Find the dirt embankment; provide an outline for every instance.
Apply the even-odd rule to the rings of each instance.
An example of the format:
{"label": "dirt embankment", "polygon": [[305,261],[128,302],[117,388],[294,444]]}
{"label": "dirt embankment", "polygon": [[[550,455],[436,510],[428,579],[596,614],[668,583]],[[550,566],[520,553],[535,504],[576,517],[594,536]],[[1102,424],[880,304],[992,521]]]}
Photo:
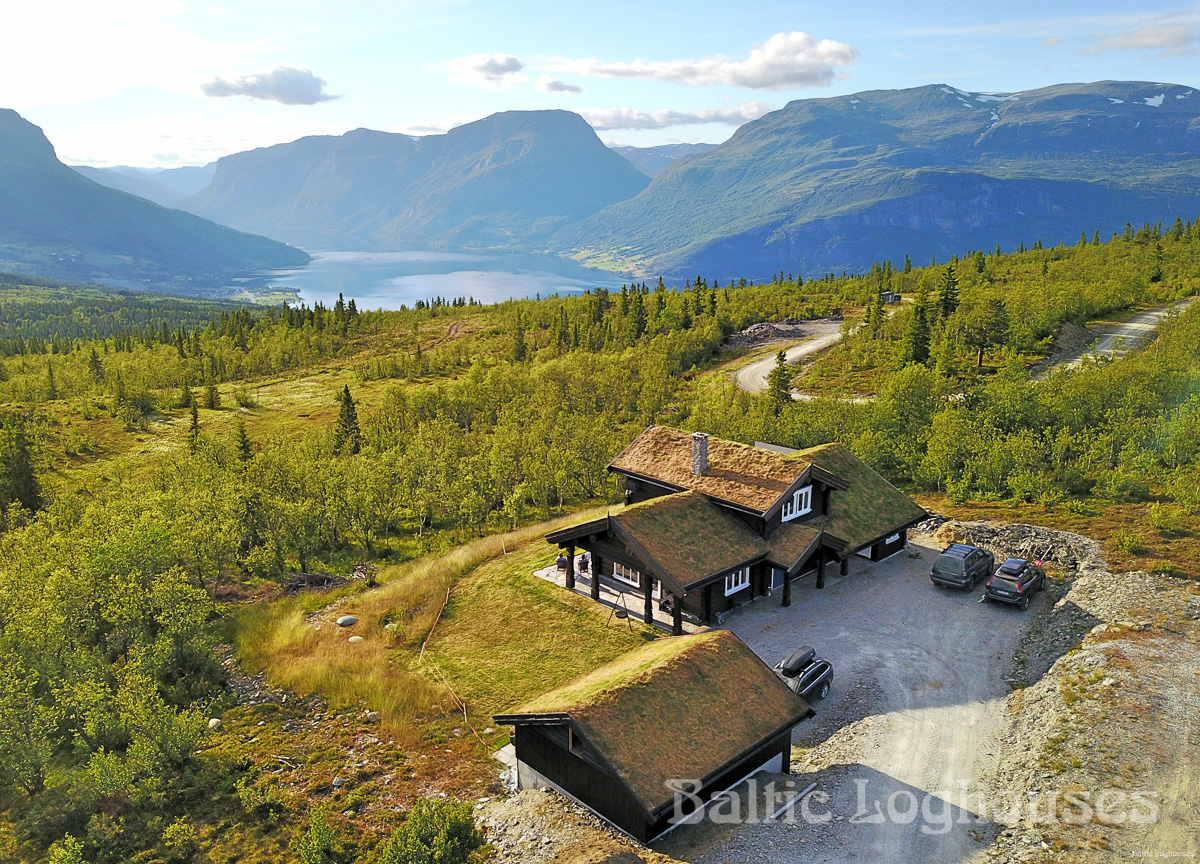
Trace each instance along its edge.
{"label": "dirt embankment", "polygon": [[[1071,533],[1004,525],[1004,529],[1025,528],[1031,545],[1057,545],[1076,571],[1067,591],[1030,630],[1014,672],[1015,691],[1006,699],[1007,726],[1001,735],[998,767],[990,779],[992,801],[1011,805],[988,857],[997,862],[1051,861],[1056,862],[1128,861],[1140,858],[1195,858],[1200,856],[1200,769],[1200,592],[1195,584],[1141,572],[1111,573],[1092,540]],[[981,523],[951,523],[963,537],[983,545],[993,544],[998,527]]]}

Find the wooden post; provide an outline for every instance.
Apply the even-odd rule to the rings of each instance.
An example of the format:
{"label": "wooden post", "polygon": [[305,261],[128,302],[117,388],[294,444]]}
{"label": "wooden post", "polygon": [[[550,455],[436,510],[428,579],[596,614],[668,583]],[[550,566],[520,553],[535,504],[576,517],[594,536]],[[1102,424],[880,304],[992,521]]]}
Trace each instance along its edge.
{"label": "wooden post", "polygon": [[575,586],[575,548],[574,544],[569,544],[566,549],[567,553],[567,561],[565,575],[565,587],[569,590],[574,590]]}
{"label": "wooden post", "polygon": [[782,607],[789,607],[791,604],[791,574],[785,570],[783,576]]}
{"label": "wooden post", "polygon": [[602,571],[602,557],[593,550],[591,562],[591,584],[590,595],[593,600],[600,600],[600,574]]}
{"label": "wooden post", "polygon": [[819,589],[824,589],[825,585],[825,577],[826,557],[823,550],[819,551],[816,587]]}
{"label": "wooden post", "polygon": [[683,636],[683,606],[684,596],[676,596],[673,611],[673,617],[672,636]]}
{"label": "wooden post", "polygon": [[644,592],[643,620],[646,625],[652,624],[653,618],[653,602],[652,589],[654,578],[648,573],[643,573],[642,578],[644,582],[643,588]]}
{"label": "wooden post", "polygon": [[710,584],[704,587],[702,597],[702,617],[704,624],[711,625],[713,620],[712,609],[713,585]]}
{"label": "wooden post", "polygon": [[844,576],[848,575],[849,567],[849,555],[840,560],[840,575]]}

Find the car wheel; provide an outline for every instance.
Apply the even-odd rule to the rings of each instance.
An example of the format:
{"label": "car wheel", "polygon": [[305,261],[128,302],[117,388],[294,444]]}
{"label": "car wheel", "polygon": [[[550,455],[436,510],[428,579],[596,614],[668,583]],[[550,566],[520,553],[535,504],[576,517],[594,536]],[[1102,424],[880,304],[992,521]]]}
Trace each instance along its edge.
{"label": "car wheel", "polygon": [[1027,610],[1030,603],[1030,599],[1028,593],[1022,597],[1022,599],[1019,608],[1023,611]]}
{"label": "car wheel", "polygon": [[819,695],[819,699],[824,699],[828,694],[830,687],[828,682],[824,682],[822,686]]}

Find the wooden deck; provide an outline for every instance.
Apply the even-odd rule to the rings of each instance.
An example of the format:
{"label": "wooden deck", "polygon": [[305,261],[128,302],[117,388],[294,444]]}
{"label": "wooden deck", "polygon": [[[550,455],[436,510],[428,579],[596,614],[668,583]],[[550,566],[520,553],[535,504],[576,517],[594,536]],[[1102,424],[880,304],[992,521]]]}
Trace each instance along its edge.
{"label": "wooden deck", "polygon": [[[598,602],[612,609],[628,609],[629,618],[636,623],[641,623],[644,599],[641,591],[633,589],[625,590],[619,588],[610,582],[602,579],[600,583],[600,597]],[[575,561],[576,582],[574,591],[590,600],[591,582],[594,574],[580,572],[578,568],[583,555],[577,555]],[[565,571],[553,565],[534,571],[535,576],[565,588]],[[653,609],[653,626],[668,633],[672,631],[672,618],[669,612],[660,610],[656,599]],[[702,625],[699,621],[692,619],[685,611],[683,622],[684,633],[692,633]],[[618,624],[623,623],[614,616],[609,624]]]}

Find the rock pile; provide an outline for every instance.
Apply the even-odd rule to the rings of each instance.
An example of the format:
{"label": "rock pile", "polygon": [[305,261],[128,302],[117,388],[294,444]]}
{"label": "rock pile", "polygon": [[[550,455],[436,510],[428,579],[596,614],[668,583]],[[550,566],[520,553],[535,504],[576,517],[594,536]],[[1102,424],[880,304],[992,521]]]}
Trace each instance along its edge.
{"label": "rock pile", "polygon": [[733,348],[758,346],[774,340],[785,339],[796,339],[804,337],[815,322],[789,318],[778,322],[762,322],[752,325],[744,330],[730,336],[726,341],[726,345]]}
{"label": "rock pile", "polygon": [[[940,543],[964,542],[984,548],[993,553],[998,561],[1009,556],[1045,560],[1068,570],[1104,569],[1105,563],[1102,558],[1099,545],[1095,540],[1075,533],[1026,524],[994,523],[982,521],[963,522],[952,520],[943,521],[932,533]],[[934,517],[913,529],[918,530],[942,517]]]}

